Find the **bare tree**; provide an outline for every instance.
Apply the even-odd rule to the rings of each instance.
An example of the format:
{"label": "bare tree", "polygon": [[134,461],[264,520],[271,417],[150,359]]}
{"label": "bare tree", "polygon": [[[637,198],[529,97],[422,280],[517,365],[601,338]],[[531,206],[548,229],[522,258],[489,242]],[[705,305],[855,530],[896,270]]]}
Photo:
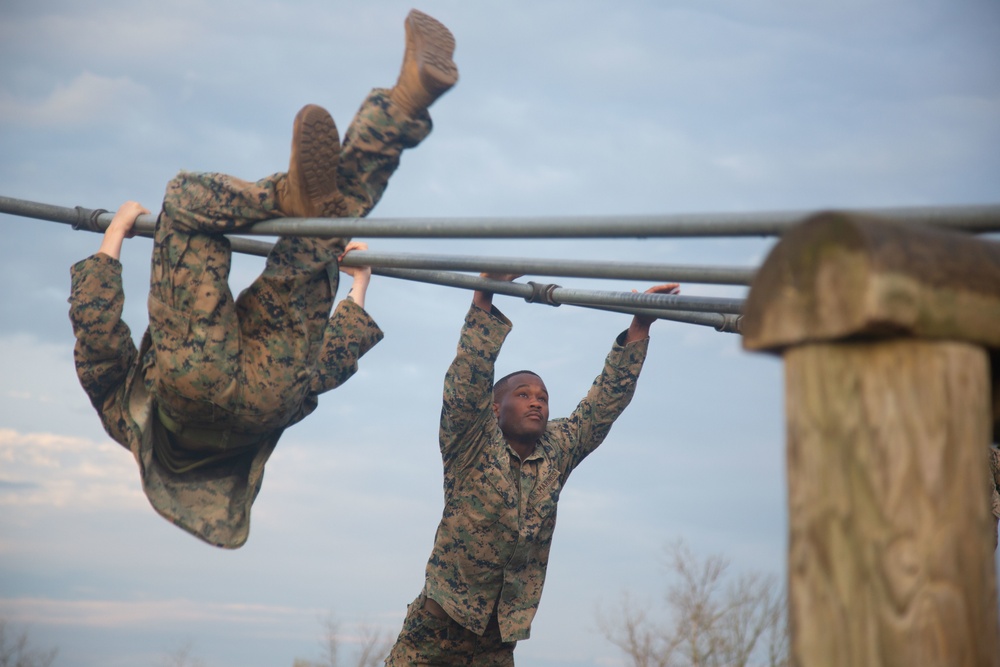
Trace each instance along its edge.
{"label": "bare tree", "polygon": [[668,623],[652,621],[649,608],[638,603],[625,594],[615,615],[599,613],[599,626],[606,638],[620,648],[634,667],[788,667],[788,644],[784,594],[774,575],[755,572],[744,573],[734,578],[726,576],[730,561],[718,555],[699,560],[680,540],[666,547],[665,566],[672,576],[664,598]]}
{"label": "bare tree", "polygon": [[0,667],[51,667],[57,654],[57,649],[39,650],[30,646],[30,639],[26,629],[16,633],[11,631],[5,619],[0,619]]}
{"label": "bare tree", "polygon": [[[382,630],[368,625],[363,624],[359,630],[361,634],[359,640],[360,647],[353,663],[353,667],[377,667],[382,664],[391,647],[391,641]],[[326,617],[322,622],[324,629],[324,636],[321,642],[322,650],[322,656],[320,661],[315,661],[299,658],[294,659],[293,667],[341,667],[339,652],[342,642],[342,636],[340,632],[340,625],[332,615]]]}
{"label": "bare tree", "polygon": [[205,663],[194,655],[193,649],[194,645],[193,641],[189,641],[164,657],[160,663],[162,667],[206,667]]}

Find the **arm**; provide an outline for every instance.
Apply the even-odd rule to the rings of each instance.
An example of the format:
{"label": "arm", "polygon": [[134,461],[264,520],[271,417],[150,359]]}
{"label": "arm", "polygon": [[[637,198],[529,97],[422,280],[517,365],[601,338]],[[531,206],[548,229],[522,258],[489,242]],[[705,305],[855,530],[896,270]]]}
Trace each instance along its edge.
{"label": "arm", "polygon": [[[365,298],[368,287],[370,283],[372,273],[370,266],[354,267],[346,267],[341,265],[339,270],[352,277],[352,285],[348,293],[346,298],[350,299],[363,309],[365,306]],[[344,253],[340,257],[341,260],[350,252],[354,250],[368,250],[368,245],[363,242],[350,242],[347,246]]]}
{"label": "arm", "polygon": [[[473,305],[487,312],[492,312],[492,307],[493,292],[482,290],[475,290],[473,296]],[[482,273],[480,277],[490,279],[510,282],[521,276],[520,274],[500,274]]]}
{"label": "arm", "polygon": [[[649,330],[656,317],[635,315],[627,331],[619,335],[606,359],[602,372],[595,380],[586,396],[578,405],[571,416],[560,425],[570,444],[571,450],[569,465],[571,470],[604,441],[614,422],[631,402],[648,347]],[[658,293],[679,294],[679,284],[669,283],[648,288],[645,293]]]}
{"label": "arm", "polygon": [[327,325],[316,374],[312,377],[311,394],[320,394],[338,387],[343,384],[358,371],[358,360],[384,338],[384,333],[365,310],[351,299],[345,298],[339,302]]}
{"label": "arm", "polygon": [[[655,317],[635,315],[629,328],[626,333],[625,344],[648,338],[651,325],[656,319]],[[675,283],[668,283],[655,286],[646,290],[646,293],[671,294],[680,294],[679,284]]]}
{"label": "arm", "polygon": [[125,238],[131,238],[135,235],[134,225],[137,218],[140,214],[147,214],[151,212],[136,202],[128,201],[121,205],[105,231],[102,242],[98,252],[103,253],[116,260],[120,260],[120,251]]}
{"label": "arm", "polygon": [[98,253],[78,263],[71,268],[70,318],[76,340],[74,357],[78,378],[93,406],[97,410],[108,433],[119,443],[128,446],[124,420],[126,382],[130,370],[137,360],[138,352],[132,340],[129,328],[121,319],[124,302],[120,262],[107,251],[119,253],[122,240],[128,235],[117,225]]}
{"label": "arm", "polygon": [[[439,442],[446,469],[455,464],[461,467],[464,461],[473,456],[490,436],[490,431],[484,427],[490,419],[495,419],[492,410],[493,399],[492,390],[495,362],[504,341],[511,328],[511,323],[501,312],[492,306],[492,292],[476,291],[462,327],[457,352],[445,376],[439,436]],[[515,276],[503,276],[495,279],[513,280]],[[482,277],[494,277],[484,273]]]}
{"label": "arm", "polygon": [[98,253],[78,263],[71,268],[70,318],[76,339],[74,354],[79,379],[94,407],[100,411],[108,394],[124,382],[137,353],[129,328],[121,319],[124,302],[119,256],[123,240],[133,235],[135,218],[148,210],[131,200],[120,207],[106,230]]}
{"label": "arm", "polygon": [[[364,309],[366,293],[371,277],[371,267],[346,267],[341,265],[340,270],[353,278],[352,285],[346,297],[337,306],[326,327],[317,373],[313,380],[311,391],[316,395],[343,385],[358,369],[358,360],[385,337],[383,332]],[[353,250],[366,250],[368,246],[362,242],[350,242],[341,258]]]}

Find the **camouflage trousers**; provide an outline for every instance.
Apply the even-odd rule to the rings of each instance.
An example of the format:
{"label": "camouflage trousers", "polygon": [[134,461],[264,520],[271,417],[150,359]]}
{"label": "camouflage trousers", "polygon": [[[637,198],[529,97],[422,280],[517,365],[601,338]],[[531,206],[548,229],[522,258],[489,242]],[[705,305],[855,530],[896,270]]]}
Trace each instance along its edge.
{"label": "camouflage trousers", "polygon": [[[281,216],[276,203],[276,185],[286,176],[281,172],[252,183],[222,174],[182,172],[168,184],[155,233],[148,307],[155,368],[147,376],[158,403],[169,419],[192,427],[217,429],[258,436],[286,426],[307,395],[338,284],[338,258],[347,240],[281,236],[271,251],[262,274],[234,300],[228,284],[232,249],[223,234]],[[364,217],[379,201],[404,149],[416,146],[432,129],[429,115],[414,119],[396,117],[385,90],[374,90],[361,106],[344,137],[338,171],[339,185],[351,217]]]}
{"label": "camouflage trousers", "polygon": [[433,667],[514,667],[513,652],[517,642],[502,642],[496,617],[491,618],[486,630],[481,637],[449,618],[442,620],[425,608],[425,597],[422,592],[408,607],[402,630],[385,663],[386,667],[426,666]]}

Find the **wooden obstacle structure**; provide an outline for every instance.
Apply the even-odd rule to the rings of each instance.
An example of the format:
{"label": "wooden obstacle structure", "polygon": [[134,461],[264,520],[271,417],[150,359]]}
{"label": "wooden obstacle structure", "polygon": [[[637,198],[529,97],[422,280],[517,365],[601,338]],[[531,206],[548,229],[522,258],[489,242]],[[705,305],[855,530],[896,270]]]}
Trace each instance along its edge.
{"label": "wooden obstacle structure", "polygon": [[989,358],[1000,350],[1000,244],[946,229],[892,223],[863,215],[824,213],[814,216],[784,235],[759,270],[748,295],[742,323],[745,349],[781,353],[785,367],[789,525],[788,578],[791,664],[802,667],[1000,666],[1000,644],[994,552],[996,522],[992,515],[988,449],[1000,416],[997,380]]}

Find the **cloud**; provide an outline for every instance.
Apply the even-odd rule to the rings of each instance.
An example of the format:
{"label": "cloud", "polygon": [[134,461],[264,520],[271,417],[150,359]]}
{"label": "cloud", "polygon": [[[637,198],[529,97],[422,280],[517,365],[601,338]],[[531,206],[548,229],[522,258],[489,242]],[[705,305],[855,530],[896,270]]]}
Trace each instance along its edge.
{"label": "cloud", "polygon": [[0,616],[23,623],[99,627],[142,627],[154,622],[158,624],[209,623],[234,623],[258,626],[311,622],[327,610],[314,608],[259,604],[224,603],[179,599],[139,600],[66,600],[32,597],[0,598]]}
{"label": "cloud", "polygon": [[17,97],[8,91],[0,91],[0,122],[23,127],[77,129],[82,127],[100,125],[105,126],[114,125],[138,106],[143,106],[150,98],[150,90],[125,76],[107,77],[84,71],[78,75],[67,84],[60,83],[42,100],[33,100]]}
{"label": "cloud", "polygon": [[45,433],[20,433],[11,429],[0,429],[0,508],[8,515],[4,522],[13,520],[13,508],[48,508],[71,509],[75,512],[99,512],[112,509],[120,510],[124,508],[145,511],[145,502],[135,483],[137,472],[133,459],[117,444]]}

